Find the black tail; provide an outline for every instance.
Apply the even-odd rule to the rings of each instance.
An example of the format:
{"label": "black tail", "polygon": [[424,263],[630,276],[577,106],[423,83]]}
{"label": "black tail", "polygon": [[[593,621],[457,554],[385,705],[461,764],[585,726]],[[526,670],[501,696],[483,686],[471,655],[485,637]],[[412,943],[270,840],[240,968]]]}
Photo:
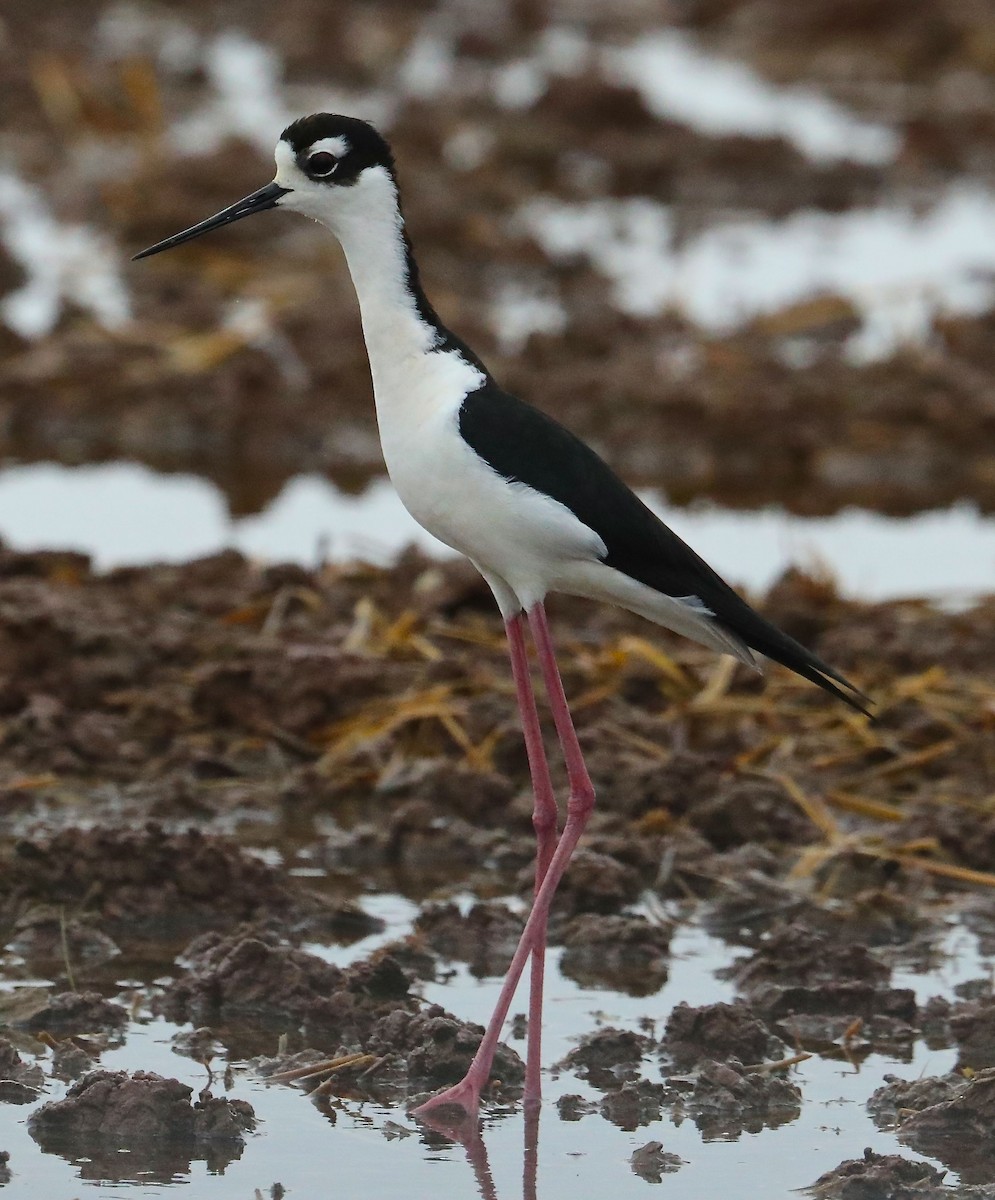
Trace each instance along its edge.
{"label": "black tail", "polygon": [[753,650],[781,664],[844,702],[857,711],[874,720],[869,707],[874,702],[846,679],[843,675],[795,640],[762,617],[742,601],[742,607],[731,613],[727,609],[719,618],[720,622],[738,636]]}

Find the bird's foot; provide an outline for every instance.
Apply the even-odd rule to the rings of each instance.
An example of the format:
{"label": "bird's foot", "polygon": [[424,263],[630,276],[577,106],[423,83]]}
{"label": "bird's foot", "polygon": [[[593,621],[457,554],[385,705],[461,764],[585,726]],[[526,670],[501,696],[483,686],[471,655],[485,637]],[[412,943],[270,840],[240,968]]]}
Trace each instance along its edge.
{"label": "bird's foot", "polygon": [[439,1110],[454,1110],[454,1124],[461,1124],[468,1120],[474,1120],[478,1117],[482,1082],[476,1078],[472,1069],[461,1082],[432,1097],[412,1111],[412,1115],[418,1117],[439,1117]]}

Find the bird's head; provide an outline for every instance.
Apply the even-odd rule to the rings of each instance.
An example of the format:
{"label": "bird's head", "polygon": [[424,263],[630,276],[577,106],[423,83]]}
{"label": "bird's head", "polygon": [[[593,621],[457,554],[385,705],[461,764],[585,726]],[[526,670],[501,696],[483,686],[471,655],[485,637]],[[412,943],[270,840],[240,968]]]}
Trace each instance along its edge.
{"label": "bird's head", "polygon": [[383,207],[397,211],[393,158],[387,141],[367,122],[348,116],[322,113],[300,118],[284,130],[275,149],[276,173],[273,181],[215,215],[142,251],[134,257],[138,259],[167,250],[242,218],[277,207],[305,214],[339,233],[343,222]]}

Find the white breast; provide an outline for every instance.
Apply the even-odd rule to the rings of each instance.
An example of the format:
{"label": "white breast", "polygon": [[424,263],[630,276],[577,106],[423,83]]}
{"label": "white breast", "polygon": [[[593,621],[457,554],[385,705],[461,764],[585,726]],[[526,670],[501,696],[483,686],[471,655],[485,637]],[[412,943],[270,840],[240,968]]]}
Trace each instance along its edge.
{"label": "white breast", "polygon": [[434,351],[409,361],[404,371],[396,360],[377,363],[372,371],[383,452],[390,477],[404,505],[418,523],[448,545],[471,558],[489,577],[498,576],[527,608],[546,594],[566,562],[599,560],[606,552],[601,538],[581,522],[565,506],[523,484],[508,482],[478,457],[458,433],[459,410],[465,396],[483,383],[483,377],[455,351]]}
{"label": "white breast", "polygon": [[343,245],[357,292],[372,375],[382,447],[388,471],[402,501],[415,520],[445,543],[470,557],[484,573],[505,610],[511,592],[525,608],[542,599],[560,574],[563,563],[598,560],[606,551],[601,539],[561,504],[521,484],[511,484],[491,469],[459,436],[458,419],[463,399],[486,381],[482,373],[456,351],[439,349],[441,332],[425,319],[408,284],[405,246],[396,188],[388,172],[379,167],[364,170],[354,187],[339,190],[333,210],[319,217],[331,227]]}

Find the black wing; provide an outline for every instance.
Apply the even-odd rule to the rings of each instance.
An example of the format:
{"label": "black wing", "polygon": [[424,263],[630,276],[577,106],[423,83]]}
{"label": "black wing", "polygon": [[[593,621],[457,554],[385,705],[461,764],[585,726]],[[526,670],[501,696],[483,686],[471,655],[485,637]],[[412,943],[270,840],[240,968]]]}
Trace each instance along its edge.
{"label": "black wing", "polygon": [[584,524],[599,534],[608,549],[604,563],[670,597],[696,596],[708,607],[717,621],[754,650],[778,662],[866,714],[863,695],[845,677],[758,614],[717,573],[659,519],[586,443],[542,412],[489,383],[466,397],[459,414],[459,432],[475,453],[507,480],[518,481],[566,505]]}

